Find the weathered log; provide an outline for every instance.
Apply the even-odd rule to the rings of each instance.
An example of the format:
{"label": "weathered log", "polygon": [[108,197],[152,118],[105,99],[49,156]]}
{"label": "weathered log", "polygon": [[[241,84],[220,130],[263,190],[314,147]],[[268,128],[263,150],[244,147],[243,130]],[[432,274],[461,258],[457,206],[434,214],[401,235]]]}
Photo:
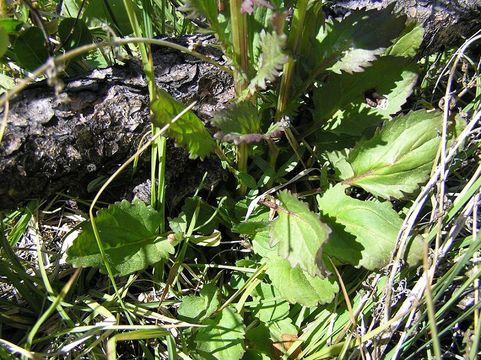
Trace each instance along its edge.
{"label": "weathered log", "polygon": [[[77,79],[65,80],[65,86],[60,96],[55,96],[53,89],[43,82],[31,86],[10,102],[7,129],[0,147],[0,208],[15,206],[19,201],[32,197],[44,198],[58,191],[69,192],[73,195],[86,196],[87,185],[96,179],[110,175],[131,155],[136,151],[143,135],[150,129],[149,104],[147,86],[140,65],[133,63],[129,65],[96,70]],[[163,47],[154,50],[155,78],[158,85],[186,105],[195,100],[199,102],[194,109],[202,119],[207,120],[213,111],[223,107],[233,96],[232,78],[213,65],[201,61],[191,56]],[[208,171],[207,184],[217,181],[222,176],[219,162],[213,157],[202,162],[189,160],[186,153],[170,144],[167,171],[168,194],[171,201],[195,189],[204,173]],[[207,41],[207,46],[198,50],[222,63],[222,53],[213,47],[207,36],[174,39],[178,43],[187,46],[192,42]],[[139,184],[148,178],[148,172],[135,179]]]}
{"label": "weathered log", "polygon": [[379,9],[384,8],[395,2],[395,10],[422,24],[425,30],[423,42],[421,48],[420,55],[424,55],[433,53],[443,48],[448,47],[459,46],[465,40],[481,29],[480,17],[481,15],[481,0],[331,0],[327,4],[334,14],[343,14],[350,10],[366,8],[367,9]]}

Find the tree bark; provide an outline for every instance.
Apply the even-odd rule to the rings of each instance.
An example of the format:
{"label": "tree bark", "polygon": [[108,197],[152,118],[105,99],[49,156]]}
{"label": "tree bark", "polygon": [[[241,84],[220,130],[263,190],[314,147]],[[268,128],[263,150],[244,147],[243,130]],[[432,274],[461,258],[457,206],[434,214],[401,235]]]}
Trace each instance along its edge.
{"label": "tree bark", "polygon": [[[74,196],[93,197],[85,192],[91,182],[109,176],[131,155],[136,151],[143,135],[150,131],[149,99],[146,82],[140,65],[133,62],[126,66],[95,70],[77,79],[67,80],[61,95],[56,96],[52,88],[43,82],[31,86],[10,102],[7,128],[0,147],[0,208],[10,208],[17,205],[19,201],[34,197],[44,198],[59,191],[68,193]],[[222,108],[233,96],[233,79],[213,65],[205,63],[191,56],[166,48],[156,48],[153,53],[156,83],[186,105],[196,99],[198,103],[194,109],[203,120],[209,119],[213,111]],[[218,159],[210,158],[203,162],[189,160],[186,152],[176,148],[170,142],[167,163],[168,198],[170,202],[195,189],[204,173],[208,172],[206,186],[217,181],[223,176]],[[186,46],[194,42],[202,41],[208,46],[196,49],[222,63],[222,53],[213,47],[211,37],[195,36],[172,40]],[[149,179],[148,171],[141,171],[134,180],[132,187]],[[123,187],[109,187],[114,198],[121,198],[124,194],[114,194]],[[121,178],[116,185],[122,184]]]}
{"label": "tree bark", "polygon": [[347,11],[364,8],[369,9],[377,9],[384,8],[395,2],[395,10],[422,24],[425,30],[424,38],[419,56],[430,54],[446,47],[453,47],[461,45],[464,40],[468,38],[481,29],[480,19],[481,13],[481,0],[332,0],[327,3],[333,14],[345,14]]}

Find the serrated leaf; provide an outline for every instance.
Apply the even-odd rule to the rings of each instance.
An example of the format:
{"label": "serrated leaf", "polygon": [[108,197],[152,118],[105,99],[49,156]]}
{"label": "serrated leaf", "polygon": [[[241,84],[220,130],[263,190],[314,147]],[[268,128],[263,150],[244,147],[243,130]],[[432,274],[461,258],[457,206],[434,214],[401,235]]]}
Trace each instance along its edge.
{"label": "serrated leaf", "polygon": [[290,308],[288,303],[282,299],[276,288],[269,284],[261,283],[256,289],[256,293],[254,297],[254,303],[255,305],[252,310],[253,315],[261,321],[265,323],[270,323],[284,319],[289,315]]}
{"label": "serrated leaf", "polygon": [[[376,201],[363,201],[351,198],[345,194],[346,186],[339,184],[328,190],[318,201],[319,208],[325,220],[329,222],[332,229],[331,237],[324,247],[325,254],[334,258],[342,264],[350,264],[356,266],[362,266],[369,270],[373,270],[381,268],[388,264],[395,246],[397,237],[403,222],[399,215],[392,209],[389,203]],[[419,238],[415,238],[409,249],[409,254],[407,258],[408,264],[415,265],[422,257],[422,242]]]}
{"label": "serrated leaf", "polygon": [[[138,271],[169,257],[175,251],[169,240],[159,237],[157,233],[162,215],[149,206],[140,201],[129,202],[125,200],[114,204],[105,209],[100,210],[96,218],[96,223],[104,249],[114,275],[126,275]],[[84,225],[81,232],[67,252],[67,261],[75,267],[99,267],[102,273],[106,273],[106,269],[101,256],[90,221]]]}
{"label": "serrated leaf", "polygon": [[322,251],[322,247],[329,235],[330,231],[329,227],[321,222],[318,215],[310,211],[307,205],[288,192],[284,191],[279,193],[280,206],[277,211],[278,217],[272,223],[270,229],[271,247],[277,246],[278,254],[289,262],[293,268],[298,266],[312,276],[323,276]]}
{"label": "serrated leaf", "polygon": [[224,309],[213,319],[204,320],[203,324],[207,326],[198,330],[195,336],[196,349],[195,350],[199,358],[206,359],[231,360],[241,359],[245,351],[244,348],[245,328],[243,324],[242,317],[230,306]]}
{"label": "serrated leaf", "polygon": [[405,26],[406,16],[395,16],[392,12],[394,5],[393,4],[381,10],[355,10],[340,22],[333,20],[332,26],[326,28],[328,30],[327,34],[320,34],[321,44],[322,59],[338,58],[337,63],[333,63],[333,69],[337,71],[345,71],[350,73],[362,70],[388,47],[397,36],[401,33]]}
{"label": "serrated leaf", "polygon": [[[175,139],[178,144],[185,147],[189,153],[189,157],[193,159],[198,157],[203,158],[215,149],[215,142],[210,134],[206,129],[201,120],[191,111],[189,111],[173,124],[171,124],[167,132],[168,136]],[[157,127],[162,127],[170,123],[172,119],[184,109],[184,106],[162,89],[158,88],[156,92],[156,98],[151,104],[151,109],[153,113],[152,121]]]}
{"label": "serrated leaf", "polygon": [[233,141],[234,143],[243,136],[250,135],[259,135],[261,122],[260,119],[260,115],[255,105],[249,101],[244,101],[233,104],[226,109],[214,115],[214,117],[211,122],[216,127],[221,130],[215,134],[215,137],[224,141]]}
{"label": "serrated leaf", "polygon": [[60,39],[62,45],[64,49],[68,51],[77,47],[91,43],[93,39],[89,29],[82,19],[74,18],[64,18],[60,23],[58,28],[58,32]]}
{"label": "serrated leaf", "polygon": [[[330,75],[327,81],[314,92],[314,101],[315,107],[313,129],[321,129],[337,134],[359,136],[365,129],[379,124],[383,121],[391,119],[391,115],[400,111],[402,106],[410,95],[417,80],[416,68],[407,59],[385,56],[376,61],[373,65],[361,73],[339,75],[335,74]],[[367,104],[366,92],[375,92],[386,99],[386,106],[374,107]]]}
{"label": "serrated leaf", "polygon": [[41,29],[37,27],[31,27],[21,32],[15,43],[13,50],[18,64],[27,70],[30,71],[34,70],[46,62],[49,55],[45,42],[45,38]]}
{"label": "serrated leaf", "polygon": [[344,183],[359,186],[379,197],[401,199],[414,192],[428,179],[438,148],[440,140],[439,134],[442,126],[442,114],[438,112],[428,112],[424,110],[419,110],[400,117],[390,122],[369,140],[361,141],[350,153],[349,160],[354,172],[354,176],[344,180]]}
{"label": "serrated leaf", "polygon": [[275,259],[269,259],[267,262],[268,265],[267,272],[272,283],[284,298],[291,303],[307,306],[314,306],[318,304],[330,303],[339,289],[337,283],[331,279],[327,278],[323,279],[317,276],[311,276],[306,272],[302,271],[299,267],[292,268],[288,261],[280,258]]}
{"label": "serrated leaf", "polygon": [[206,284],[200,292],[199,296],[187,296],[183,298],[178,310],[179,319],[184,321],[196,323],[208,317],[213,314],[220,304],[218,296],[219,295],[217,287],[211,284]]}
{"label": "serrated leaf", "polygon": [[283,34],[277,34],[277,32],[267,33],[263,29],[260,35],[260,42],[261,52],[256,70],[256,74],[249,84],[248,89],[253,94],[257,88],[266,89],[266,81],[273,81],[279,75],[283,65],[287,62],[288,58],[283,49],[286,44],[286,36]]}
{"label": "serrated leaf", "polygon": [[424,30],[421,24],[414,23],[410,23],[403,32],[403,33],[391,47],[386,51],[386,55],[396,56],[403,57],[411,58],[417,55],[419,47],[421,46],[423,40]]}

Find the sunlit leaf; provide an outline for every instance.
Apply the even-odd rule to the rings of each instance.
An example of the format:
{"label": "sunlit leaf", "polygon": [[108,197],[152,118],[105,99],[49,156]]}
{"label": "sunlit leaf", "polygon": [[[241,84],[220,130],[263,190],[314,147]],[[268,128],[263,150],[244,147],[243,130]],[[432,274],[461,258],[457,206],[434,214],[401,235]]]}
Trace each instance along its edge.
{"label": "sunlit leaf", "polygon": [[379,197],[401,199],[414,192],[428,179],[438,148],[442,123],[442,114],[438,112],[428,112],[423,109],[397,118],[387,124],[371,139],[360,142],[351,152],[348,160],[354,170],[354,176],[345,180],[344,183],[359,186]]}
{"label": "sunlit leaf", "polygon": [[244,347],[245,329],[242,317],[230,306],[222,310],[215,318],[206,320],[202,323],[207,326],[199,329],[195,336],[196,352],[200,359],[215,359],[222,360],[241,359],[245,351]]}
{"label": "sunlit leaf", "polygon": [[337,284],[334,280],[327,278],[323,279],[317,276],[311,276],[306,272],[302,271],[299,267],[293,268],[286,259],[276,258],[278,259],[269,259],[267,263],[268,265],[267,273],[273,284],[283,297],[291,303],[296,304],[300,304],[306,306],[314,306],[318,304],[330,303],[339,289]]}
{"label": "sunlit leaf", "polygon": [[217,287],[211,284],[205,284],[198,296],[184,296],[178,310],[179,319],[188,322],[196,323],[208,317],[213,314],[220,304],[219,299],[219,292]]}
{"label": "sunlit leaf", "polygon": [[[324,254],[337,260],[342,264],[351,264],[355,266],[362,266],[370,270],[378,269],[388,264],[391,259],[391,255],[395,247],[397,237],[403,222],[399,215],[394,211],[389,202],[369,201],[363,201],[351,198],[345,194],[346,186],[338,184],[323,194],[318,200],[319,208],[323,217],[324,221],[328,222],[332,230],[331,236],[324,248]],[[416,265],[421,258],[422,252],[422,241],[416,237],[409,249],[409,254],[407,260],[410,265]]]}
{"label": "sunlit leaf", "polygon": [[[190,110],[168,128],[167,133],[169,137],[174,138],[177,143],[185,147],[189,153],[190,158],[203,158],[213,151],[215,147],[215,142],[210,134],[206,129],[201,120]],[[157,127],[162,127],[170,123],[172,119],[184,109],[184,106],[165,91],[161,89],[157,89],[157,94],[156,98],[151,104],[151,109],[153,113],[152,121]]]}
{"label": "sunlit leaf", "polygon": [[305,203],[299,200],[289,192],[284,191],[279,193],[278,197],[280,201],[280,205],[277,211],[278,217],[272,222],[270,230],[271,243],[271,247],[277,247],[279,255],[288,261],[293,268],[298,266],[311,276],[323,276],[322,251],[322,247],[329,235],[330,231],[329,227],[321,222],[318,215],[310,211]]}
{"label": "sunlit leaf", "polygon": [[276,288],[269,284],[262,283],[256,288],[256,292],[254,298],[254,305],[252,309],[253,315],[263,322],[269,323],[281,320],[288,316],[290,308],[288,303],[282,299]]}
{"label": "sunlit leaf", "polygon": [[[132,203],[125,200],[114,204],[105,209],[100,210],[96,218],[96,223],[105,252],[111,268],[115,275],[126,275],[138,271],[169,257],[174,251],[171,241],[161,237],[157,233],[162,215],[152,208],[139,201]],[[93,231],[92,226],[89,221],[83,227],[81,232],[67,252],[67,261],[75,267],[98,267],[105,274],[106,268],[101,255]]]}
{"label": "sunlit leaf", "polygon": [[254,93],[257,88],[266,89],[266,81],[272,81],[277,77],[278,77],[282,68],[283,64],[287,62],[288,58],[284,51],[286,41],[286,37],[284,34],[280,35],[275,32],[269,33],[262,31],[260,35],[260,42],[261,52],[256,69],[256,74],[248,86],[250,92]]}

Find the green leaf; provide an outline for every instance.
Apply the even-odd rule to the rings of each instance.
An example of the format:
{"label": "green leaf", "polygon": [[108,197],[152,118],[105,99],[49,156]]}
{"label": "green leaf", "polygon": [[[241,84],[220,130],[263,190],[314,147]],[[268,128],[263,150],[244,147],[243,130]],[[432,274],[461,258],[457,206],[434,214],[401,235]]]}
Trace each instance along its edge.
{"label": "green leaf", "polygon": [[273,345],[270,336],[269,328],[263,323],[259,323],[257,326],[248,328],[246,334],[247,349],[245,354],[243,358],[245,360],[268,360],[273,359]]}
{"label": "green leaf", "polygon": [[[391,258],[391,254],[394,249],[398,233],[402,225],[402,219],[391,207],[389,203],[376,201],[363,201],[351,198],[345,194],[346,186],[339,184],[325,192],[322,198],[318,198],[318,202],[321,213],[332,228],[332,235],[324,248],[325,255],[333,257],[342,264],[350,264],[356,266],[362,266],[369,270],[373,270],[381,268],[388,264]],[[419,238],[415,238],[410,247],[407,259],[409,265],[416,265],[422,255],[422,242]]]}
{"label": "green leaf", "polygon": [[9,39],[7,34],[5,30],[1,27],[0,28],[0,57],[2,57],[5,53],[8,48],[9,44]]}
{"label": "green leaf", "polygon": [[[400,111],[402,106],[410,95],[417,80],[416,68],[406,59],[387,56],[379,59],[370,67],[361,73],[350,74],[332,74],[325,83],[314,92],[314,122],[310,127],[314,130],[321,129],[337,134],[360,135],[365,129],[379,124],[383,121],[391,119],[390,116]],[[367,93],[375,93],[385,98],[385,105],[377,107],[372,107],[366,103]]]}
{"label": "green leaf", "polygon": [[[214,150],[216,144],[200,119],[191,111],[189,111],[173,124],[171,124],[167,132],[168,136],[174,138],[177,143],[187,148],[190,158],[194,159],[198,157],[203,158]],[[184,109],[183,105],[172,97],[164,90],[158,88],[156,98],[151,105],[151,109],[154,115],[152,121],[157,127],[162,127],[170,123],[172,119]]]}
{"label": "green leaf", "polygon": [[[126,275],[138,271],[169,257],[175,251],[169,240],[159,237],[157,233],[162,215],[149,206],[140,201],[129,202],[125,200],[114,204],[105,209],[100,210],[96,218],[96,223],[104,249],[114,275]],[[106,273],[106,269],[101,256],[90,221],[84,225],[81,233],[75,240],[67,252],[67,261],[75,267],[99,267],[102,273]]]}
{"label": "green leaf", "polygon": [[217,288],[212,284],[206,284],[200,292],[199,296],[187,296],[183,298],[178,310],[179,319],[185,321],[193,323],[197,323],[213,314],[220,304],[219,299],[219,293]]}
{"label": "green leaf", "polygon": [[272,222],[270,230],[271,243],[271,247],[277,246],[278,254],[283,258],[288,260],[292,267],[298,266],[312,276],[323,276],[322,251],[322,246],[328,238],[330,231],[329,227],[320,221],[319,216],[309,210],[306,204],[299,200],[293,195],[286,191],[282,191],[278,196],[281,204],[277,211],[278,217]]}
{"label": "green leaf", "polygon": [[2,18],[4,19],[0,19],[0,28],[4,30],[7,34],[13,34],[17,32],[17,31],[23,23],[22,21],[16,19],[10,18]]}
{"label": "green leaf", "polygon": [[387,55],[403,57],[411,58],[417,55],[419,47],[422,44],[424,32],[422,25],[413,22],[408,25],[401,36],[397,40],[386,52]]}
{"label": "green leaf", "polygon": [[361,71],[366,67],[390,45],[395,38],[399,36],[405,26],[406,16],[396,16],[392,14],[393,4],[381,10],[356,10],[340,22],[334,20],[331,27],[326,27],[328,34],[320,34],[319,39],[322,39],[320,51],[323,53],[322,59],[338,58],[337,62],[333,64],[332,70],[339,73],[343,71],[350,73]]}
{"label": "green leaf", "polygon": [[[124,36],[132,33],[132,29],[128,15],[124,5],[124,0],[111,0],[107,1],[101,0],[90,0],[87,5],[83,17],[89,25],[100,27],[101,25],[106,24],[113,28],[116,34],[119,33]],[[136,11],[138,17],[141,16],[138,6],[134,6],[134,10]],[[78,13],[74,11],[74,15],[69,15],[74,17]],[[135,5],[135,1],[131,3]]]}
{"label": "green leaf", "polygon": [[211,121],[214,126],[221,130],[215,134],[215,137],[223,141],[231,141],[237,144],[244,142],[243,140],[248,140],[248,136],[253,135],[258,135],[261,127],[260,115],[255,105],[249,101],[244,101],[233,104],[226,109],[216,114]]}
{"label": "green leaf", "polygon": [[203,324],[207,326],[198,330],[195,336],[196,347],[195,351],[199,358],[204,359],[232,360],[241,359],[245,351],[244,348],[245,328],[243,324],[242,318],[231,306],[227,307],[213,319],[204,320]]}
{"label": "green leaf", "polygon": [[254,296],[254,303],[256,304],[252,310],[253,315],[261,321],[265,323],[269,323],[282,320],[288,316],[290,308],[288,303],[282,299],[276,288],[269,284],[261,283],[256,289],[256,296]]}
{"label": "green leaf", "polygon": [[257,88],[266,89],[266,81],[273,81],[279,75],[283,65],[287,62],[288,58],[283,50],[286,43],[286,38],[285,34],[278,35],[277,32],[267,33],[263,29],[260,35],[260,41],[261,53],[258,60],[258,64],[256,68],[256,74],[249,84],[248,89],[253,94]]}
{"label": "green leaf", "polygon": [[232,43],[230,39],[230,31],[228,25],[230,25],[227,18],[229,15],[227,9],[229,5],[224,5],[226,8],[224,12],[219,14],[218,5],[219,4],[218,0],[205,0],[201,1],[193,0],[186,0],[181,8],[182,11],[187,13],[192,18],[204,17],[210,25],[210,29],[217,37],[223,45],[227,52],[227,55],[231,57],[232,49]]}
{"label": "green leaf", "polygon": [[75,18],[65,18],[60,22],[58,30],[59,37],[64,49],[68,51],[77,47],[91,43],[92,43],[93,39],[89,29],[83,21],[83,20]]}
{"label": "green leaf", "polygon": [[392,198],[401,199],[414,192],[428,179],[438,148],[440,138],[439,134],[442,127],[442,114],[438,112],[428,112],[424,110],[419,110],[400,117],[390,122],[369,140],[361,141],[350,153],[349,160],[354,172],[354,176],[344,180],[345,184],[360,186],[374,195],[388,199]]}
{"label": "green leaf", "polygon": [[318,304],[331,303],[339,289],[337,283],[331,279],[327,278],[323,279],[317,276],[311,276],[306,272],[302,271],[299,267],[292,268],[288,261],[283,259],[278,258],[276,259],[271,259],[267,261],[268,266],[267,273],[274,286],[287,301],[294,304],[300,304],[306,306],[314,306]]}
{"label": "green leaf", "polygon": [[14,51],[16,59],[19,65],[29,71],[32,71],[44,64],[47,60],[49,55],[45,42],[44,36],[40,28],[36,27],[30,27],[21,33],[17,39],[14,46]]}

